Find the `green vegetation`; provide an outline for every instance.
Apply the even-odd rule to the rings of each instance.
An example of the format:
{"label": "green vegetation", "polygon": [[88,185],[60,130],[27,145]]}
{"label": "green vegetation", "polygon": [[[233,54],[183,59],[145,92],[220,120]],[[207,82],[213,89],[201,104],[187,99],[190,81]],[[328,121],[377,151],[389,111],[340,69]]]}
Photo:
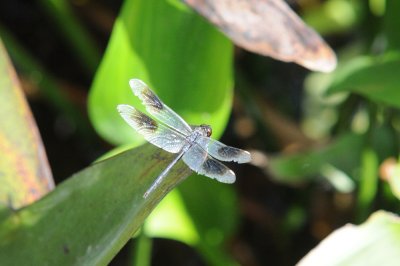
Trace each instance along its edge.
{"label": "green vegetation", "polygon": [[[216,27],[179,0],[124,0],[119,10],[100,1],[102,8],[78,1],[39,1],[22,6],[10,2],[0,9],[17,8],[32,21],[32,36],[43,36],[43,40],[28,41],[23,35],[24,24],[16,24],[0,10],[0,265],[149,265],[167,257],[176,264],[188,257],[207,265],[292,265],[300,261],[299,265],[397,265],[400,258],[400,204],[400,164],[399,159],[400,113],[400,2],[395,0],[328,0],[299,4],[299,14],[307,24],[329,40],[338,57],[338,68],[330,73],[306,72],[298,66],[279,62],[234,48],[234,44]],[[235,170],[238,180],[235,185],[221,184],[206,177],[195,175],[180,161],[157,191],[146,199],[141,196],[174,156],[148,144],[123,121],[116,110],[117,104],[130,104],[144,110],[127,83],[132,78],[142,79],[174,110],[192,124],[212,124],[214,138],[222,137],[227,144],[252,150],[253,165],[228,165]],[[160,237],[189,248],[155,253]],[[42,34],[42,25],[48,25],[56,34]],[[33,109],[33,117],[24,97],[25,92]],[[107,17],[114,21],[112,28],[107,28]],[[108,41],[102,41],[101,31],[106,32]],[[123,246],[127,255],[121,256]]]}

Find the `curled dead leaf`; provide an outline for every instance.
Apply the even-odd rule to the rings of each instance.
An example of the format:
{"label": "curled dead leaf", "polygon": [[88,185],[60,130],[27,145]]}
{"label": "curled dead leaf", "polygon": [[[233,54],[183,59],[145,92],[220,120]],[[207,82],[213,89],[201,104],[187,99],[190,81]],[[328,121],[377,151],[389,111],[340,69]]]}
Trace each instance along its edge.
{"label": "curled dead leaf", "polygon": [[220,0],[216,1],[208,0],[182,0],[215,25],[231,39],[236,45],[253,52],[263,55],[272,57],[285,62],[295,62],[311,70],[326,72],[330,72],[335,69],[337,62],[336,56],[333,51],[315,31],[307,26],[290,8],[283,0]]}

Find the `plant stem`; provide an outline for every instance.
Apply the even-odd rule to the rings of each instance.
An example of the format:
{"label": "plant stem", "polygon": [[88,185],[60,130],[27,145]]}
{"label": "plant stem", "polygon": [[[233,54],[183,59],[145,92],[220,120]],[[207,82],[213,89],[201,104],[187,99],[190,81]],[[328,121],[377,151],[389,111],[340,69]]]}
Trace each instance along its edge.
{"label": "plant stem", "polygon": [[101,56],[98,48],[90,37],[90,35],[75,17],[72,12],[68,2],[61,0],[42,0],[38,2],[42,7],[58,26],[62,35],[63,33],[65,41],[69,43],[75,52],[80,58],[83,65],[91,76],[93,75],[100,61]]}
{"label": "plant stem", "polygon": [[361,157],[361,173],[359,185],[359,189],[358,193],[356,221],[361,222],[366,219],[371,208],[372,203],[375,197],[377,192],[378,180],[378,168],[379,166],[378,157],[374,150],[368,147],[363,150]]}
{"label": "plant stem", "polygon": [[134,248],[134,256],[133,265],[136,266],[147,266],[151,265],[152,241],[152,239],[147,236],[143,231],[142,229],[136,240],[136,244]]}

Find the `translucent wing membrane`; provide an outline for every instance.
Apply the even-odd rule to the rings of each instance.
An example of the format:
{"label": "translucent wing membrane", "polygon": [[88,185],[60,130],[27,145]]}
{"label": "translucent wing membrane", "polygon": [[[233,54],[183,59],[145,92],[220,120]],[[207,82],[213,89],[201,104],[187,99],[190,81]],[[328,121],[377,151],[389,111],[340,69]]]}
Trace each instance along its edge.
{"label": "translucent wing membrane", "polygon": [[151,187],[144,194],[145,198],[153,191],[157,188],[167,174],[180,158],[186,163],[188,167],[199,174],[204,175],[217,180],[223,183],[234,183],[236,178],[235,173],[217,160],[232,161],[240,163],[245,163],[251,161],[251,155],[247,151],[225,145],[220,142],[209,138],[211,134],[211,127],[204,125],[193,127],[189,126],[182,118],[162,102],[154,92],[143,82],[134,78],[129,83],[134,94],[141,100],[147,111],[152,117],[143,113],[131,106],[122,104],[117,106],[118,111],[125,121],[149,142],[158,147],[166,151],[179,154],[158,177]]}
{"label": "translucent wing membrane", "polygon": [[225,145],[222,143],[204,136],[200,136],[196,141],[203,149],[213,157],[219,160],[224,161],[232,161],[240,163],[246,163],[251,160],[251,156],[249,152],[240,149]]}
{"label": "translucent wing membrane", "polygon": [[234,172],[224,165],[216,160],[207,155],[207,152],[197,144],[194,144],[182,157],[183,160],[189,167],[191,169],[199,174],[204,175],[217,180],[224,183],[234,183],[236,178]]}
{"label": "translucent wing membrane", "polygon": [[167,151],[173,153],[178,153],[186,142],[185,137],[181,134],[152,119],[152,118],[141,112],[129,105],[122,105],[122,104],[117,107],[118,111],[126,122],[133,128],[142,135],[143,135],[145,139],[154,145]]}
{"label": "translucent wing membrane", "polygon": [[160,100],[156,94],[143,82],[137,79],[131,79],[129,83],[131,88],[133,92],[142,102],[145,106],[147,111],[157,119],[169,126],[175,129],[185,135],[189,135],[192,131],[191,127],[177,114]]}

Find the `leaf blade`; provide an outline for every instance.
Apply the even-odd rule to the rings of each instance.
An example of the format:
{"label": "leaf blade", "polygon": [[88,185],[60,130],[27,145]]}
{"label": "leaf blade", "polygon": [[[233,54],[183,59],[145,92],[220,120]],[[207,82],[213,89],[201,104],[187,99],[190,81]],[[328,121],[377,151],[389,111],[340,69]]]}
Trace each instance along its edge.
{"label": "leaf blade", "polygon": [[232,100],[232,60],[233,48],[231,43],[225,37],[178,1],[131,1],[126,2],[117,20],[104,58],[94,80],[89,97],[89,112],[91,120],[96,129],[105,139],[115,144],[133,143],[137,145],[144,142],[137,134],[132,134],[132,130],[124,123],[115,110],[117,104],[132,104],[143,111],[141,103],[132,94],[128,84],[130,78],[140,78],[151,87],[165,103],[191,124],[206,123],[212,125],[216,136],[220,136],[229,116]]}
{"label": "leaf blade", "polygon": [[40,136],[33,117],[22,91],[14,70],[1,41],[0,42],[0,117],[0,151],[2,158],[0,161],[0,201],[3,205],[7,204],[14,208],[19,208],[35,201],[40,198],[54,188],[54,183],[45,152]]}
{"label": "leaf blade", "polygon": [[398,216],[384,211],[377,211],[364,223],[359,226],[349,224],[337,230],[320,243],[317,247],[305,256],[297,265],[301,266],[314,265],[397,265],[400,258],[398,251],[400,248],[400,221]]}
{"label": "leaf blade", "polygon": [[397,68],[398,70],[400,67],[400,54],[392,52],[380,57],[362,56],[352,59],[344,65],[339,67],[338,71],[334,74],[334,78],[327,91],[328,94],[332,94],[338,92],[353,92],[365,96],[374,101],[384,103],[394,107],[400,107],[399,99],[400,94]]}
{"label": "leaf blade", "polygon": [[27,258],[32,265],[72,265],[76,264],[93,265],[106,265],[131,237],[151,211],[166,194],[178,183],[190,174],[190,170],[181,162],[176,165],[158,189],[145,200],[143,194],[154,180],[155,176],[166,166],[173,156],[153,146],[148,144],[126,152],[93,165],[74,175],[41,200],[20,211],[11,214],[0,223],[0,260],[8,265],[27,264]]}

